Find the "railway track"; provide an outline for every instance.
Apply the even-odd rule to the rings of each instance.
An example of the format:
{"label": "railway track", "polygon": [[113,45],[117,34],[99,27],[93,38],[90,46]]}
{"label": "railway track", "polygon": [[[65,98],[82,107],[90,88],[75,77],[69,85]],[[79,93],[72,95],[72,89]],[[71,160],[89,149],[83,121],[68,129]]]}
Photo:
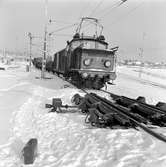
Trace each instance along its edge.
{"label": "railway track", "polygon": [[152,110],[156,112],[159,112],[161,114],[166,114],[166,103],[162,103],[160,102],[155,105],[151,105],[146,103],[145,97],[140,96],[136,99],[134,99],[124,96],[117,95],[110,92],[103,90],[99,90],[106,93],[110,95],[110,96],[114,101],[120,105],[125,106],[123,107],[128,107],[133,104],[135,103],[136,104],[140,105],[140,106],[145,108],[146,109]]}
{"label": "railway track", "polygon": [[[85,122],[97,127],[102,128],[133,128],[137,129],[138,127],[142,129],[149,134],[158,139],[166,143],[166,137],[162,134],[156,132],[148,127],[166,127],[166,104],[164,103],[156,106],[152,105],[146,103],[144,98],[140,97],[136,99],[132,99],[124,96],[120,96],[104,90],[92,90],[78,89],[85,93],[84,98],[77,94],[73,97],[72,101],[74,102],[75,106],[69,106],[67,105],[63,106],[61,100],[53,99],[54,102],[50,105],[46,104],[46,107],[52,108],[52,112],[57,111],[57,108],[65,107],[66,108],[70,107],[73,108],[77,107],[84,113],[86,114]],[[107,99],[97,94],[100,92],[104,93],[110,96],[110,99]],[[70,82],[65,80],[63,77],[59,77],[63,80],[73,85],[74,88],[78,88]]]}
{"label": "railway track", "polygon": [[[166,136],[165,136],[154,131],[149,128],[148,125],[151,125],[166,126],[166,113],[161,110],[151,106],[151,112],[155,110],[160,111],[153,115],[157,114],[164,117],[163,122],[163,124],[162,124],[158,122],[158,124],[155,120],[145,117],[144,117],[140,114],[134,114],[134,112],[132,112],[131,108],[124,107],[124,106],[117,103],[114,103],[109,100],[99,96],[98,95],[93,93],[89,93],[85,90],[81,90],[86,93],[86,94],[85,98],[79,97],[77,94],[73,100],[75,104],[80,105],[81,110],[82,112],[87,114],[86,119],[86,123],[90,123],[93,126],[100,127],[109,127],[111,128],[118,125],[118,123],[121,127],[130,128],[132,127],[135,128],[139,127],[145,131],[149,134],[164,142],[166,142]],[[137,102],[137,106],[138,105],[143,103],[142,102]],[[117,98],[117,94],[113,96]],[[154,119],[160,118],[158,117],[154,117]],[[148,103],[147,105],[143,105],[149,107]],[[132,103],[132,104],[136,104],[136,103]],[[146,109],[148,108],[144,108],[142,109]],[[135,101],[134,99],[132,102]]]}
{"label": "railway track", "polygon": [[[146,103],[144,98],[140,97],[136,99],[132,99],[124,96],[120,96],[104,90],[90,90],[80,89],[85,93],[85,97],[81,97],[77,95],[73,98],[73,102],[80,108],[82,112],[87,114],[86,115],[85,122],[89,123],[93,126],[99,127],[101,128],[106,127],[115,128],[119,127],[124,128],[136,128],[138,127],[142,129],[154,137],[164,142],[166,142],[166,136],[156,132],[150,128],[148,127],[154,127],[158,126],[162,127],[166,127],[166,108],[165,103],[161,105],[159,106],[161,107],[151,105]],[[113,100],[109,100],[98,95],[96,95],[100,92],[106,93]],[[91,93],[91,92],[95,92],[96,93]]]}

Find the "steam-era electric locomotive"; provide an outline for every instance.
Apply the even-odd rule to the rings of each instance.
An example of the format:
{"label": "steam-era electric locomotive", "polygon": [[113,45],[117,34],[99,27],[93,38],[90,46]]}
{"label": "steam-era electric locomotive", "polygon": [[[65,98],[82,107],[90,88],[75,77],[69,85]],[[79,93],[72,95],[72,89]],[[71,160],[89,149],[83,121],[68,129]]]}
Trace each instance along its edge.
{"label": "steam-era electric locomotive", "polygon": [[[84,17],[81,21],[72,40],[67,42],[67,47],[62,50],[54,54],[53,62],[47,61],[46,66],[46,70],[51,71],[58,74],[62,74],[65,78],[71,80],[71,82],[80,87],[96,89],[101,89],[105,84],[111,80],[115,80],[116,76],[115,65],[116,67],[116,57],[115,53],[119,47],[115,47],[111,49],[108,49],[108,44],[105,40],[104,36],[102,35],[102,31],[103,27],[101,26],[96,18]],[[83,23],[90,20],[90,23],[94,23],[95,27],[95,33],[90,36],[86,36],[82,33]],[[101,30],[99,36],[97,30]]]}

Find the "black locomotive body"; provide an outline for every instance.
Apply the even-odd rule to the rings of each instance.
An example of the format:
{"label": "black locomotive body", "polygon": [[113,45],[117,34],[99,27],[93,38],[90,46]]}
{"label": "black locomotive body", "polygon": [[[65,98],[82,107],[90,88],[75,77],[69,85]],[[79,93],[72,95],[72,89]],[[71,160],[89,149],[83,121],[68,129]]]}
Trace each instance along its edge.
{"label": "black locomotive body", "polygon": [[116,76],[115,67],[116,62],[115,64],[116,59],[115,52],[118,48],[111,49],[113,50],[108,50],[108,44],[103,40],[103,36],[101,36],[101,39],[99,38],[83,37],[79,37],[79,34],[76,34],[73,39],[72,41],[68,42],[67,47],[64,49],[58,52],[54,55],[54,59],[52,67],[54,72],[58,74],[63,74],[63,76],[69,79],[71,79],[72,82],[78,86],[83,87],[97,89],[99,89],[103,87],[105,83],[110,81],[111,80],[115,80]]}

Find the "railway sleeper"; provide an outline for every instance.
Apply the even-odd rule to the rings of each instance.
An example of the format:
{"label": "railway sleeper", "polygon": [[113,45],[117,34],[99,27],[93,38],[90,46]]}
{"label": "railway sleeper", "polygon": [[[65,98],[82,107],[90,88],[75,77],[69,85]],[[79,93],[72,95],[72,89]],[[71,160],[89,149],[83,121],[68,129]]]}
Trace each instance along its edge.
{"label": "railway sleeper", "polygon": [[88,123],[89,123],[93,126],[100,127],[101,128],[105,127],[105,123],[103,119],[102,118],[103,115],[95,108],[89,108],[89,114],[88,112],[86,119],[85,117],[85,122]]}
{"label": "railway sleeper", "polygon": [[164,124],[162,123],[166,121],[166,116],[165,114],[157,113],[154,111],[148,108],[144,107],[141,106],[137,104],[134,104],[130,106],[131,111],[134,113],[136,113],[140,115],[150,121],[151,123],[156,125],[156,124],[161,126],[161,125],[163,126]]}
{"label": "railway sleeper", "polygon": [[131,112],[130,114],[132,118],[136,119],[138,122],[146,124],[150,124],[149,120],[148,120],[137,113],[133,113]]}
{"label": "railway sleeper", "polygon": [[130,108],[132,112],[137,113],[141,115],[142,115],[142,116],[147,118],[152,116],[156,114],[157,113],[152,110],[142,106],[136,103],[133,103],[133,104],[128,107]]}
{"label": "railway sleeper", "polygon": [[153,124],[160,126],[166,126],[166,115],[158,114],[153,115],[150,119],[152,123],[153,121]]}
{"label": "railway sleeper", "polygon": [[[89,110],[89,117],[88,122],[91,122],[92,126],[98,126],[102,125],[103,128],[103,125],[108,126],[110,127],[119,125],[121,126],[128,127],[126,128],[133,126],[129,120],[122,116],[116,113],[116,109],[112,108],[111,109],[106,107],[100,102],[97,102],[93,104],[92,103],[91,108],[87,109]],[[87,119],[86,117],[86,121],[87,123]]]}
{"label": "railway sleeper", "polygon": [[[134,112],[130,109],[132,108],[127,108],[123,106],[126,112],[126,114],[134,119],[136,119],[138,121],[142,123],[150,124],[149,120],[146,120],[148,119],[143,116],[139,114],[141,113],[138,113]],[[101,99],[107,102],[108,102],[108,100],[100,97],[96,95],[94,94],[93,94],[96,98],[99,97],[99,99]],[[110,107],[108,108],[114,109],[117,113],[117,110],[111,106],[114,105],[114,104],[109,101],[109,103],[113,104],[108,106]]]}
{"label": "railway sleeper", "polygon": [[114,114],[113,116],[114,118],[117,122],[119,124],[122,126],[125,126],[126,128],[131,127],[134,125],[129,121],[131,120],[127,119],[123,116],[118,114]]}
{"label": "railway sleeper", "polygon": [[89,110],[89,114],[87,116],[85,120],[86,123],[90,123],[92,126],[101,127],[99,128],[107,127],[114,128],[112,127],[119,126],[127,128],[134,126],[133,125],[129,120],[120,115],[116,113],[112,113],[106,114],[101,113],[100,111],[95,108],[90,108]]}
{"label": "railway sleeper", "polygon": [[121,97],[117,99],[117,104],[124,105],[122,106],[128,107],[133,104],[139,104],[139,106],[143,107],[143,108],[155,113],[157,113],[166,114],[166,103],[160,102],[157,103],[156,106],[148,104],[146,102],[145,98],[141,96],[140,96],[136,99],[137,100],[133,99],[123,96],[119,96]]}
{"label": "railway sleeper", "polygon": [[101,113],[106,114],[113,113],[117,112],[113,109],[110,109],[105,106],[104,106],[102,102],[97,102],[93,104],[92,103],[92,107],[98,109]]}
{"label": "railway sleeper", "polygon": [[133,104],[133,102],[129,100],[124,98],[125,97],[120,96],[122,97],[116,99],[116,103],[125,107],[128,107]]}
{"label": "railway sleeper", "polygon": [[162,102],[158,102],[156,105],[156,107],[165,111],[166,111],[166,103]]}
{"label": "railway sleeper", "polygon": [[[120,97],[120,98],[116,100],[116,103],[125,107],[126,107],[130,108],[132,112],[136,113],[150,120],[152,119],[150,118],[154,116],[152,115],[160,114],[158,115],[163,115],[161,111],[155,108],[157,107],[154,106],[150,106],[145,104],[145,100],[143,97],[139,97],[137,98],[137,102],[139,98],[140,99],[138,103],[134,101],[136,101],[136,100],[129,99],[125,97]],[[143,102],[144,104],[142,104]],[[158,118],[157,116],[156,118]]]}

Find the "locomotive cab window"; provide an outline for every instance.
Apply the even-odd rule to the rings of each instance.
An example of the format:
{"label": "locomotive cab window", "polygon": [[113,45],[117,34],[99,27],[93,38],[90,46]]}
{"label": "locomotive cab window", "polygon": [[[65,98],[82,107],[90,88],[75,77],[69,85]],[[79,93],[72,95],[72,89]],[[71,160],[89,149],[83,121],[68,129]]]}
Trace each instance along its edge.
{"label": "locomotive cab window", "polygon": [[78,47],[80,47],[88,49],[107,49],[107,44],[104,44],[94,40],[80,40],[76,41],[72,41],[71,46],[72,49],[74,49]]}
{"label": "locomotive cab window", "polygon": [[101,44],[103,43],[96,42],[96,49],[107,49],[107,45],[105,44]]}

